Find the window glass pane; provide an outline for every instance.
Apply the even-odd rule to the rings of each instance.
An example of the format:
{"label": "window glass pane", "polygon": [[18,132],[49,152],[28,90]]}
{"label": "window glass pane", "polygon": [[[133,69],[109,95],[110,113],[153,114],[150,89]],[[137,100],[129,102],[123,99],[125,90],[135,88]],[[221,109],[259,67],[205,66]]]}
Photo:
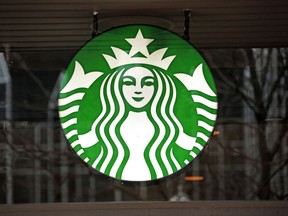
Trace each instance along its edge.
{"label": "window glass pane", "polygon": [[[288,200],[288,40],[287,21],[288,9],[286,1],[245,1],[241,0],[227,1],[165,1],[139,1],[135,4],[130,1],[107,0],[103,1],[31,0],[0,1],[0,204],[23,203],[47,203],[129,201],[182,201],[205,200]],[[169,30],[190,41],[207,62],[216,85],[218,101],[218,109],[216,125],[206,147],[192,163],[175,175],[150,183],[129,183],[116,180],[91,169],[73,151],[64,135],[59,118],[58,103],[60,84],[71,60],[91,37],[122,25],[129,25],[139,23],[157,26]],[[183,8],[193,8],[190,17],[183,15]],[[99,9],[99,16],[92,15],[95,8]]]}
{"label": "window glass pane", "polygon": [[[69,60],[70,52],[35,52],[31,53],[19,52],[10,52],[12,62],[9,66],[9,71],[12,78],[12,121],[4,118],[1,122],[1,152],[6,156],[1,159],[1,202],[5,204],[7,193],[11,192],[15,203],[54,202],[122,201],[143,200],[220,200],[287,199],[288,181],[287,150],[287,83],[288,79],[287,62],[287,48],[256,48],[254,49],[205,49],[201,50],[211,68],[217,88],[219,103],[218,118],[214,133],[203,153],[182,173],[154,184],[127,185],[91,170],[82,163],[69,148],[60,126],[57,108],[57,97],[59,89],[59,81],[62,70]],[[9,101],[3,93],[1,101]],[[12,59],[18,58],[18,63]]]}

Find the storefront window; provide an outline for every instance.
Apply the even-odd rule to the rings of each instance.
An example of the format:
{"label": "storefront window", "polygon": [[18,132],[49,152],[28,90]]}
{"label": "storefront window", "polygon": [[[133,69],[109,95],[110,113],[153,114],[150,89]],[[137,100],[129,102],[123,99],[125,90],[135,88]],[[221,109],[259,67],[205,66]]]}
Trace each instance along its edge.
{"label": "storefront window", "polygon": [[[218,101],[218,114],[214,131],[202,153],[186,168],[167,178],[147,183],[129,183],[113,179],[90,168],[73,153],[63,133],[59,119],[58,108],[58,96],[62,79],[69,62],[81,47],[91,38],[93,30],[97,34],[120,25],[140,23],[155,25],[172,31],[188,40],[186,28],[183,32],[183,26],[189,24],[178,7],[174,8],[170,5],[157,16],[165,1],[158,2],[153,10],[144,1],[139,5],[145,9],[132,10],[126,1],[118,14],[119,3],[108,7],[106,3],[101,3],[103,16],[96,19],[97,31],[93,25],[93,11],[89,1],[82,5],[79,1],[71,6],[56,2],[40,4],[28,1],[17,6],[19,13],[13,12],[16,3],[0,3],[0,17],[7,18],[0,20],[0,46],[0,204],[129,201],[183,201],[206,200],[288,200],[288,51],[285,33],[287,26],[285,7],[269,12],[270,3],[258,8],[256,3],[243,7],[223,4],[208,7],[198,2],[196,8],[199,14],[195,13],[195,20],[191,18],[190,41],[201,54],[209,66],[216,85]],[[277,18],[269,18],[270,32],[265,32],[266,13]],[[273,41],[276,30],[281,41]],[[279,20],[280,25],[274,25],[275,20]],[[235,13],[229,12],[227,8],[232,8]],[[181,8],[189,6],[187,1]],[[251,31],[256,35],[250,36]]]}
{"label": "storefront window", "polygon": [[[256,48],[254,49],[205,49],[201,50],[211,68],[217,88],[219,103],[218,119],[214,132],[204,152],[183,171],[175,176],[150,184],[128,185],[91,170],[78,159],[70,150],[59,123],[57,99],[62,71],[60,67],[65,65],[72,54],[68,52],[10,52],[8,63],[2,55],[2,64],[1,83],[2,89],[7,90],[6,94],[1,93],[2,106],[1,115],[3,119],[1,123],[1,152],[6,156],[1,158],[1,202],[6,203],[9,197],[16,203],[53,202],[67,202],[153,200],[252,200],[265,199],[280,200],[287,199],[287,174],[288,170],[287,161],[287,74],[287,48]],[[8,94],[10,84],[12,91]],[[6,65],[8,70],[4,73]]]}

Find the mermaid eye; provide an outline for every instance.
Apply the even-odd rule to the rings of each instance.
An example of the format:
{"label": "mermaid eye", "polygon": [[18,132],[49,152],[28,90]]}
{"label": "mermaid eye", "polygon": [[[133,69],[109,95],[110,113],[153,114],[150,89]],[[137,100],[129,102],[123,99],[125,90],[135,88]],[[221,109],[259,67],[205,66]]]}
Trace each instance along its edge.
{"label": "mermaid eye", "polygon": [[154,85],[154,78],[152,77],[144,77],[142,81],[142,86],[150,86]]}
{"label": "mermaid eye", "polygon": [[126,76],[124,77],[123,78],[123,83],[124,85],[131,86],[136,84],[136,81],[134,77],[130,76]]}

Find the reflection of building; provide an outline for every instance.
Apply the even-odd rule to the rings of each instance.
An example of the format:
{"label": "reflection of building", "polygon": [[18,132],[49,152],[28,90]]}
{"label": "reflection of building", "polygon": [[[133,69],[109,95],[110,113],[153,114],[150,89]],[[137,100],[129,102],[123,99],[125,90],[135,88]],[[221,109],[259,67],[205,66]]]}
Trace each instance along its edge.
{"label": "reflection of building", "polygon": [[[268,197],[276,199],[287,190],[287,163],[284,158],[287,157],[287,128],[285,130],[285,114],[287,117],[287,95],[285,98],[285,81],[287,85],[287,77],[284,76],[283,71],[288,68],[279,61],[285,50],[277,49],[253,49],[253,59],[249,59],[244,52],[243,57],[239,56],[235,57],[235,53],[227,53],[223,50],[214,50],[207,53],[208,61],[214,71],[218,93],[219,101],[218,123],[215,129],[221,133],[210,140],[208,149],[196,164],[200,164],[193,169],[193,174],[201,175],[206,177],[206,182],[197,184],[192,194],[194,198],[211,199],[251,199]],[[232,56],[233,63],[229,65],[229,60],[227,56]],[[225,61],[216,61],[222,58],[220,53],[226,57]],[[271,102],[272,103],[268,104],[269,93],[272,97]],[[255,61],[255,65],[249,65],[251,62]],[[258,91],[258,96],[254,95],[255,91]],[[244,62],[239,68],[239,62]],[[259,89],[255,82],[259,83]],[[195,193],[195,189],[200,188]],[[263,107],[260,105],[263,101]],[[263,195],[261,191],[265,191]]]}
{"label": "reflection of building", "polygon": [[[1,132],[5,132],[7,138],[11,140],[12,145],[7,145],[7,141],[0,137],[0,149],[6,156],[5,160],[1,159],[0,180],[1,186],[6,188],[6,194],[0,193],[0,202],[5,203],[12,202],[12,193],[14,202],[61,202],[84,201],[145,200],[167,200],[177,193],[177,184],[183,185],[183,190],[191,200],[232,199],[257,199],[257,185],[253,181],[259,179],[259,170],[252,168],[255,163],[259,168],[259,156],[257,146],[256,132],[250,129],[258,125],[254,119],[253,114],[236,91],[230,89],[217,73],[227,76],[228,80],[232,81],[236,72],[240,83],[238,87],[243,84],[246,90],[252,92],[248,84],[250,78],[246,76],[249,70],[243,66],[235,69],[238,56],[234,63],[227,65],[228,60],[211,63],[213,59],[207,58],[212,66],[219,95],[220,104],[218,121],[216,129],[221,133],[212,138],[208,147],[187,171],[187,175],[204,176],[204,181],[183,183],[183,176],[163,183],[158,186],[140,187],[126,187],[88,169],[70,151],[60,128],[57,115],[57,106],[58,84],[56,84],[51,94],[47,114],[48,121],[44,118],[37,121],[14,121],[12,131],[7,130],[7,124],[1,123]],[[288,99],[283,96],[288,95],[283,86],[287,80],[287,76],[274,97],[271,114],[278,118],[283,116],[287,111],[285,104]],[[265,123],[268,135],[267,139],[271,144],[278,135],[282,125],[268,119]],[[279,173],[273,180],[273,184],[283,191],[287,191],[287,165]],[[282,153],[275,157],[284,162],[287,151],[287,133],[282,140],[280,149]],[[4,96],[5,102],[1,102],[2,115],[7,114],[5,123],[12,119],[9,115],[9,97]],[[272,65],[273,70],[270,70],[268,80],[272,81],[276,79],[278,70]],[[227,56],[231,50],[227,53],[223,50],[219,53],[215,50],[209,50],[208,54],[222,56]],[[2,82],[0,86],[8,86],[9,82]],[[8,154],[12,146],[13,154]],[[0,81],[4,81],[2,72]],[[253,159],[249,161],[245,156]]]}
{"label": "reflection of building", "polygon": [[1,182],[6,188],[6,198],[2,197],[3,201],[2,202],[6,199],[6,203],[12,203],[13,186],[13,182],[11,166],[12,163],[11,146],[8,144],[12,142],[11,128],[12,120],[12,84],[11,79],[5,59],[3,53],[0,53],[0,119],[3,121],[0,121],[0,126],[5,134],[5,136],[0,136],[0,149],[1,155],[5,155],[0,162],[0,183],[2,179],[6,179],[6,183]]}
{"label": "reflection of building", "polygon": [[[248,103],[244,104],[245,111],[244,120],[250,125],[245,128],[245,143],[250,143],[245,145],[245,149],[250,161],[246,162],[245,173],[248,176],[253,176],[253,180],[257,182],[268,182],[266,186],[267,190],[271,190],[274,198],[281,197],[281,194],[288,190],[287,186],[288,180],[287,178],[288,168],[284,161],[288,151],[287,146],[287,116],[288,112],[287,105],[287,84],[287,62],[283,59],[287,58],[286,48],[264,48],[260,49],[253,49],[254,65],[254,75],[247,67],[244,72],[245,76],[244,88],[253,98],[252,103],[256,109],[252,110]],[[258,187],[254,184],[248,184],[248,188],[255,191]],[[262,172],[270,173],[266,176]]]}

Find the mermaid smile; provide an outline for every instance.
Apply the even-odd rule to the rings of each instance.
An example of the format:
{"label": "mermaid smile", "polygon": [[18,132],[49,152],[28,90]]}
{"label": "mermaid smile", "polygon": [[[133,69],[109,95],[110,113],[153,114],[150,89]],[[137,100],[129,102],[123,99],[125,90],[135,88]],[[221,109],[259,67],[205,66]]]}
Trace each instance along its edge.
{"label": "mermaid smile", "polygon": [[139,102],[143,100],[145,98],[143,97],[131,97],[137,102]]}

